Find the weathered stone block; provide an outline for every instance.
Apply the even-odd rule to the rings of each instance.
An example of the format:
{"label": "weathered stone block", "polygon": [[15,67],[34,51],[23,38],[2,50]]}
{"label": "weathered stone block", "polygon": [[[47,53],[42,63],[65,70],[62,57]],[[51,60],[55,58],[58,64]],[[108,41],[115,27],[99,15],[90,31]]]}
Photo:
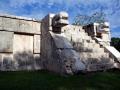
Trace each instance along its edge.
{"label": "weathered stone block", "polygon": [[0,17],[0,30],[2,30],[2,17]]}
{"label": "weathered stone block", "polygon": [[17,66],[19,70],[33,70],[34,68],[34,60],[33,53],[28,51],[23,51],[25,52],[16,52],[14,55],[14,59],[17,64]]}
{"label": "weathered stone block", "polygon": [[0,71],[2,67],[2,55],[0,53]]}
{"label": "weathered stone block", "polygon": [[13,32],[10,32],[0,31],[0,52],[13,52]]}
{"label": "weathered stone block", "polygon": [[33,30],[35,34],[41,34],[41,23],[39,22],[33,22]]}
{"label": "weathered stone block", "polygon": [[34,33],[32,25],[32,21],[30,21],[20,20],[19,23],[19,29],[20,31],[19,32],[32,33]]}
{"label": "weathered stone block", "polygon": [[34,35],[34,53],[40,53],[40,48],[41,40],[40,35]]}
{"label": "weathered stone block", "polygon": [[15,31],[15,33],[18,29],[19,25],[19,20],[15,19],[9,18],[4,17],[3,20],[3,29],[6,30],[11,31]]}
{"label": "weathered stone block", "polygon": [[42,63],[40,58],[40,54],[34,54],[34,59],[35,63],[34,61],[34,66],[36,70],[39,69],[41,69]]}
{"label": "weathered stone block", "polygon": [[10,18],[11,17],[0,17],[0,30],[4,29],[4,30],[18,32],[22,33],[20,32],[25,33],[40,34],[41,34],[41,30],[40,32],[41,28],[41,23],[40,22],[32,21],[23,20]]}
{"label": "weathered stone block", "polygon": [[13,55],[11,54],[2,54],[2,65],[1,70],[5,70],[3,71],[8,70],[6,71],[11,70],[15,70],[16,66],[15,68],[15,61],[13,61]]}
{"label": "weathered stone block", "polygon": [[13,51],[14,53],[19,52],[25,52],[23,51],[28,52],[32,52],[33,54],[33,37],[34,36],[28,35],[14,34],[14,38],[13,47]]}
{"label": "weathered stone block", "polygon": [[40,59],[40,54],[34,54],[34,59]]}

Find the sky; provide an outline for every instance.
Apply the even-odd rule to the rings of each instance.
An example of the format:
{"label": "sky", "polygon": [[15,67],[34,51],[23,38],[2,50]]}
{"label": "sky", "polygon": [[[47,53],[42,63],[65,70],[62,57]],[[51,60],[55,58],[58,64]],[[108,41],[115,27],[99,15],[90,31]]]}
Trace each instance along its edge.
{"label": "sky", "polygon": [[68,12],[69,16],[69,19],[70,23],[73,23],[75,18],[78,14],[87,15],[91,15],[96,12],[98,12],[102,10],[106,15],[107,20],[110,22],[110,27],[112,35],[112,37],[120,37],[120,29],[119,31],[120,25],[120,0],[0,0],[0,13],[5,14],[15,15],[20,16],[26,17],[39,19],[39,20],[43,18],[43,17],[49,13],[57,13],[61,11],[65,11]]}

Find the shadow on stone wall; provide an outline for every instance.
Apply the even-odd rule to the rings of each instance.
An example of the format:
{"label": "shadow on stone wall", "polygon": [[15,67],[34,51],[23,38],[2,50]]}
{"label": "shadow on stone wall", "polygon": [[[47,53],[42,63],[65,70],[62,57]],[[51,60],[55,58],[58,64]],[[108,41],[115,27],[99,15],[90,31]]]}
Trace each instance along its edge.
{"label": "shadow on stone wall", "polygon": [[11,56],[7,56],[3,57],[3,60],[1,60],[0,65],[0,69],[3,71],[9,71],[24,70],[36,70],[37,68],[37,70],[41,69],[41,63],[40,56],[33,56],[35,55],[31,52],[29,51],[26,51],[22,52],[18,52],[13,55],[13,59]]}
{"label": "shadow on stone wall", "polygon": [[77,42],[71,41],[73,48],[78,52],[93,52],[93,48],[87,47],[85,47],[83,42],[75,41]]}
{"label": "shadow on stone wall", "polygon": [[4,57],[3,59],[4,60],[0,62],[0,69],[3,70],[14,70],[15,69],[14,64],[15,66],[15,62],[11,59],[13,58],[6,56],[8,57]]}
{"label": "shadow on stone wall", "polygon": [[34,58],[32,53],[28,51],[29,52],[23,51],[25,52],[20,53],[22,52],[19,52],[15,54],[14,53],[14,58],[18,65],[17,64],[18,68],[18,69],[22,70],[29,69],[27,70],[32,69],[34,69]]}

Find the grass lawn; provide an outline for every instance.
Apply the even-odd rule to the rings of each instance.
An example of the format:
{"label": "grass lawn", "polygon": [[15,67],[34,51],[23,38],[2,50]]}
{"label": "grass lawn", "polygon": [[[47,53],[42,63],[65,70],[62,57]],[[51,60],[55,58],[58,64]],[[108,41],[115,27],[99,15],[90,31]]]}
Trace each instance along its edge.
{"label": "grass lawn", "polygon": [[54,74],[46,71],[32,71],[30,72],[22,71],[20,72],[0,72],[0,90],[120,90],[120,71],[116,71],[102,72],[92,73],[81,75],[83,74],[79,75],[70,76],[66,77],[60,76],[58,74]]}

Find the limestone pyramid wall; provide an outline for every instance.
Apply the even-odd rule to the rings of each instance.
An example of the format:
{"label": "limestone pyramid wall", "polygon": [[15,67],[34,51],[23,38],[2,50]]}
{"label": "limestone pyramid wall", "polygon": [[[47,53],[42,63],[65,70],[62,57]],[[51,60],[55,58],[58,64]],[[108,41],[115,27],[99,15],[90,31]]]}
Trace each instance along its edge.
{"label": "limestone pyramid wall", "polygon": [[15,70],[36,69],[40,69],[39,61],[40,59],[40,41],[41,41],[40,37],[41,33],[41,22],[33,19],[21,17],[14,16],[8,15],[0,15],[0,70]]}
{"label": "limestone pyramid wall", "polygon": [[[118,69],[120,66],[117,61],[119,61],[110,49],[105,48],[105,46],[109,46],[110,48],[109,39],[110,34],[109,29],[109,27],[103,29],[104,32],[96,32],[97,27],[92,29],[94,29],[93,31],[90,27],[88,30],[88,26],[84,27],[81,26],[69,25],[68,18],[68,14],[64,12],[57,14],[49,14],[46,16],[40,21],[34,19],[21,17],[6,15],[0,15],[0,70],[5,71],[27,70],[39,70],[44,69],[62,74],[72,74],[76,73],[80,71],[91,71],[104,70],[112,68],[114,68],[116,64]],[[98,27],[99,25],[95,26]]]}

